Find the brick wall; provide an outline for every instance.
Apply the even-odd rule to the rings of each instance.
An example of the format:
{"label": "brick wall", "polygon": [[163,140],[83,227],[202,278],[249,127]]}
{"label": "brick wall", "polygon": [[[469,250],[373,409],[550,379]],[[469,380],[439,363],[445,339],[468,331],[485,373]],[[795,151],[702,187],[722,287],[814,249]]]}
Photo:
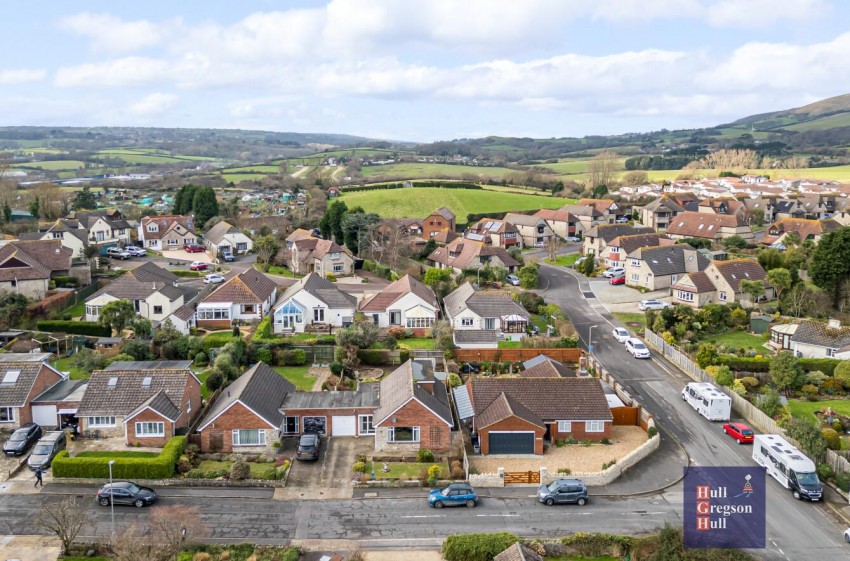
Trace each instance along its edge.
{"label": "brick wall", "polygon": [[[404,407],[382,422],[380,426],[376,426],[376,451],[406,452],[415,451],[422,448],[434,451],[451,449],[451,428],[442,420],[416,401],[410,401]],[[395,443],[388,442],[388,427],[406,427],[416,426],[420,427],[420,441],[416,443]],[[392,422],[393,417],[396,421]]]}
{"label": "brick wall", "polygon": [[[236,403],[201,431],[201,451],[210,452],[216,451],[232,453],[234,449],[232,442],[232,430],[243,429],[265,429],[267,446],[271,444],[278,436],[277,430],[271,428],[267,422],[260,418],[240,403]],[[213,432],[219,432],[222,438],[220,450],[213,450],[211,439]],[[235,451],[245,450],[250,451],[251,447],[236,446]]]}
{"label": "brick wall", "polygon": [[571,432],[559,432],[557,423],[552,424],[552,436],[553,440],[564,439],[571,437],[579,441],[585,440],[600,441],[605,438],[611,438],[611,428],[613,423],[609,421],[604,422],[604,432],[585,432],[586,425],[584,421],[571,422]]}
{"label": "brick wall", "polygon": [[[127,419],[126,428],[128,445],[153,446],[164,446],[167,441],[174,435],[174,423],[154,411],[146,408],[134,417]],[[160,437],[140,437],[136,436],[136,422],[144,422],[146,421],[164,423],[164,436]]]}
{"label": "brick wall", "polygon": [[[201,386],[199,381],[192,376],[187,376],[187,381],[183,396],[183,403],[177,405],[181,412],[175,423],[176,428],[188,427],[201,411]],[[191,408],[189,407],[188,402],[191,402]]]}
{"label": "brick wall", "polygon": [[527,432],[532,430],[535,434],[535,454],[539,455],[543,455],[543,439],[546,432],[545,428],[540,427],[525,420],[515,417],[510,417],[487,427],[479,430],[481,452],[484,456],[489,453],[489,432],[520,431]]}
{"label": "brick wall", "polygon": [[230,319],[213,320],[205,319],[196,319],[197,327],[208,329],[227,329],[231,328],[232,324]]}

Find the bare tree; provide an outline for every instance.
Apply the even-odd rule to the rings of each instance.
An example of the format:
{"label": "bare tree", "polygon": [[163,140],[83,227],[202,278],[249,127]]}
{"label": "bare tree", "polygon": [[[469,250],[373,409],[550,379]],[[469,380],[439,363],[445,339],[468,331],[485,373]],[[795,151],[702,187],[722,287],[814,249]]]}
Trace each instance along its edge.
{"label": "bare tree", "polygon": [[547,247],[548,253],[548,260],[554,263],[557,256],[557,251],[561,246],[561,239],[556,235],[552,235],[548,241]]}
{"label": "bare tree", "polygon": [[111,546],[113,561],[171,561],[177,558],[178,554],[189,545],[208,536],[208,529],[202,522],[199,510],[195,507],[175,506],[158,507],[150,516],[150,528],[146,532],[137,524],[130,525],[118,535]]}
{"label": "bare tree", "polygon": [[614,152],[606,151],[598,154],[591,159],[588,165],[588,169],[589,179],[587,187],[593,189],[600,185],[612,186],[614,179],[614,175],[618,169],[618,156]]}
{"label": "bare tree", "polygon": [[68,555],[70,547],[85,526],[91,523],[90,517],[85,511],[82,505],[78,503],[75,497],[69,497],[56,504],[48,504],[46,500],[42,505],[41,513],[37,521],[39,526],[57,537],[61,543],[63,555]]}
{"label": "bare tree", "polygon": [[720,170],[741,170],[754,169],[759,167],[760,157],[755,151],[747,149],[725,149],[710,153],[700,160],[700,167],[705,169]]}

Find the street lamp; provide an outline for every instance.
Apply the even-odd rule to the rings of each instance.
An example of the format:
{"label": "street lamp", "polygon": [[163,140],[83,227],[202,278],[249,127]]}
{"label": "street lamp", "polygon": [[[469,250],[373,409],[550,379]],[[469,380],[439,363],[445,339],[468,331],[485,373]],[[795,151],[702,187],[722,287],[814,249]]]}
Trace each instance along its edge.
{"label": "street lamp", "polygon": [[483,266],[479,266],[477,269],[477,286],[480,290],[481,285],[480,284],[480,272]]}
{"label": "street lamp", "polygon": [[588,341],[588,351],[591,352],[593,351],[592,334],[592,329],[597,326],[592,324],[589,328]]}
{"label": "street lamp", "polygon": [[108,463],[109,472],[110,488],[110,499],[111,521],[111,537],[114,541],[115,535],[114,512],[114,494],[112,471],[112,467],[116,460],[110,460]]}

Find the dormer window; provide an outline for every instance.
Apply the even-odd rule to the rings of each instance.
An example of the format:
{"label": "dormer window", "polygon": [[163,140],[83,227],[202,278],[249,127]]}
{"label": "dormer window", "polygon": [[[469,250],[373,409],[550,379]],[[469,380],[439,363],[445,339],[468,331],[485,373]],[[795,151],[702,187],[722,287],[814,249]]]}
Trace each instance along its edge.
{"label": "dormer window", "polygon": [[158,230],[158,226],[155,224],[149,224],[147,227],[147,231],[150,232],[157,232]]}
{"label": "dormer window", "polygon": [[330,253],[330,258],[333,260],[338,260],[340,257],[340,253],[338,252],[334,252]]}

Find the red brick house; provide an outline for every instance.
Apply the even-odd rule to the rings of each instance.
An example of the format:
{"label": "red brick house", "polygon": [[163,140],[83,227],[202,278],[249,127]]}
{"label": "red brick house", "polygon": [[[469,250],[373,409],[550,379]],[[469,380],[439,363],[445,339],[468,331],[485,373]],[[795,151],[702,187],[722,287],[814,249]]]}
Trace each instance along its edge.
{"label": "red brick house", "polygon": [[15,429],[26,423],[33,422],[31,405],[33,399],[49,388],[63,380],[64,376],[44,362],[50,358],[50,353],[3,353],[0,357],[0,429]]}
{"label": "red brick house", "polygon": [[438,233],[442,231],[454,231],[456,224],[456,216],[451,210],[445,207],[440,207],[424,219],[422,223],[422,237],[427,240],[433,237]]}
{"label": "red brick house", "polygon": [[544,441],[553,442],[571,437],[577,440],[600,440],[611,437],[613,417],[600,382],[594,378],[557,377],[484,378],[476,377],[468,380],[466,385],[454,389],[461,420],[472,418],[472,430],[478,433],[482,454],[543,454]]}
{"label": "red brick house", "polygon": [[201,436],[201,449],[205,452],[229,452],[256,449],[264,449],[278,439],[283,417],[281,406],[287,396],[296,392],[294,385],[265,363],[260,362],[256,364],[225,389],[209,410],[199,425],[198,430]]}
{"label": "red brick house", "polygon": [[107,436],[125,436],[128,445],[162,446],[181,429],[191,424],[201,407],[201,382],[190,369],[191,361],[114,362],[107,369],[93,372],[79,406],[77,416],[81,423],[81,430],[96,430]]}

